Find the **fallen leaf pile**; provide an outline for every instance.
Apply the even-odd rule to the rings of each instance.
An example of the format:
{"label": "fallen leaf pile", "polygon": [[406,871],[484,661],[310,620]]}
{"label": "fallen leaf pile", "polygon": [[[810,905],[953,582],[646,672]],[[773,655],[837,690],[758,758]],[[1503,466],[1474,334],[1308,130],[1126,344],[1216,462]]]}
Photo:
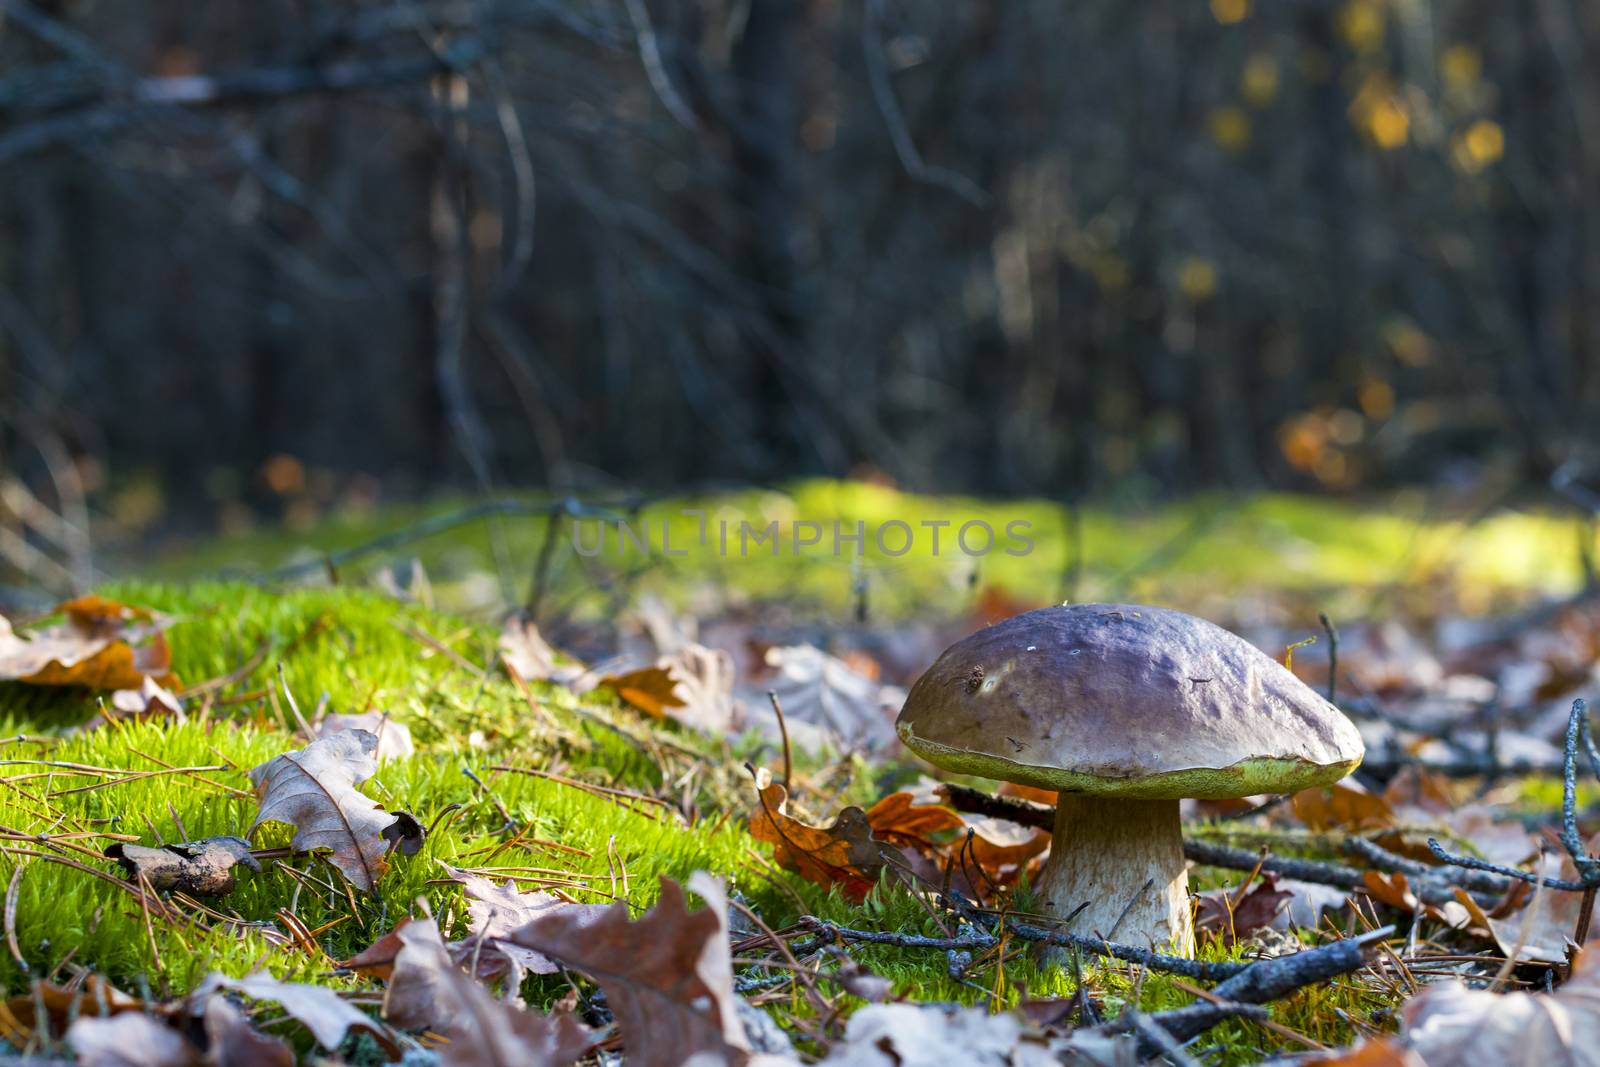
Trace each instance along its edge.
{"label": "fallen leaf pile", "polygon": [[0,679],[50,686],[79,686],[102,690],[142,692],[148,680],[163,688],[178,685],[170,672],[171,654],[164,633],[171,621],[147,609],[127,606],[106,598],[90,595],[67,601],[56,609],[65,616],[63,622],[18,634],[7,619],[0,617]]}

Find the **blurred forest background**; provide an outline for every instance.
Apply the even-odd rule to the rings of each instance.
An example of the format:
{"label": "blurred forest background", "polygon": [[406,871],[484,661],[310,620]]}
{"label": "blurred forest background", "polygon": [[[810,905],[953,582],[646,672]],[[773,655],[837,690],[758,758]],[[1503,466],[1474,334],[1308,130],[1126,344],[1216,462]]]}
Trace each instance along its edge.
{"label": "blurred forest background", "polygon": [[1112,0],[914,3],[903,0],[373,0],[369,2],[0,0],[0,454],[11,517],[37,504],[69,517],[95,494],[128,527],[177,515],[221,525],[294,501],[417,495],[435,486],[596,488],[754,483],[818,474],[875,478],[912,489],[1068,499],[1259,487],[1333,491],[1502,479],[1535,486],[1585,460],[1600,383],[1600,7],[1571,0]]}

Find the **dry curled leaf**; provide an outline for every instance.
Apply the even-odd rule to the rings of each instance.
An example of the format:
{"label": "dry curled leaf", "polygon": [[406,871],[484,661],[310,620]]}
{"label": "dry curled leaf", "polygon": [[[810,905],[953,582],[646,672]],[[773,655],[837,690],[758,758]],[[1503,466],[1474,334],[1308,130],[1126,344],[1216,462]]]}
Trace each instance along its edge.
{"label": "dry curled leaf", "polygon": [[0,1036],[17,1049],[26,1048],[38,1028],[36,1005],[41,1003],[48,1016],[47,1027],[50,1034],[60,1034],[70,1019],[87,1015],[116,1014],[143,1010],[146,1006],[143,1001],[117,989],[99,975],[91,974],[82,985],[69,989],[47,981],[37,984],[34,992],[8,998],[0,1015]]}
{"label": "dry curled leaf", "polygon": [[624,901],[610,906],[598,922],[588,923],[567,912],[542,918],[511,935],[514,942],[545,954],[591,977],[603,990],[620,1027],[630,1064],[640,1067],[678,1067],[699,1053],[725,1061],[742,1062],[749,1049],[737,1012],[727,928],[727,900],[721,884],[704,872],[693,875],[687,884],[706,901],[707,907],[690,913],[682,887],[663,877],[659,902],[635,923]]}
{"label": "dry curled leaf", "polygon": [[[1433,984],[1408,1002],[1403,1009],[1404,1029],[1399,1045],[1429,1067],[1462,1067],[1494,1063],[1507,1067],[1600,1067],[1600,954],[1590,949],[1581,956],[1570,979],[1554,993],[1494,992],[1470,989],[1456,980]],[[1379,1058],[1372,1061],[1378,1065],[1393,1062]]]}
{"label": "dry curled leaf", "polygon": [[224,997],[214,996],[205,1002],[202,1012],[202,1025],[206,1036],[208,1067],[294,1067],[296,1059],[292,1048],[281,1039],[261,1033],[251,1026],[244,1012]]}
{"label": "dry curled leaf", "polygon": [[446,1067],[558,1067],[572,1062],[588,1050],[595,1037],[568,1014],[544,1015],[525,1011],[506,1001],[497,999],[462,970],[431,921],[408,921],[392,932],[399,946],[385,998],[385,1017],[395,1024],[409,1028],[429,1027],[445,1035],[449,1042],[439,1049],[439,1062]]}
{"label": "dry curled leaf", "polygon": [[80,1017],[72,1023],[65,1036],[82,1067],[198,1067],[203,1062],[199,1050],[178,1031],[156,1016],[131,1011],[105,1017],[91,1016]]}
{"label": "dry curled leaf", "polygon": [[599,680],[598,687],[612,689],[624,702],[657,718],[668,718],[668,708],[684,708],[688,703],[677,691],[677,682],[669,666],[652,665],[617,674],[606,675]]}
{"label": "dry curled leaf", "polygon": [[1056,1067],[1058,1061],[1044,1042],[1029,1035],[1015,1013],[992,1014],[980,1007],[952,1007],[934,1004],[888,1004],[867,1006],[856,1012],[847,1023],[844,1040],[818,1067],[948,1067],[951,1063],[988,1067]]}
{"label": "dry curled leaf", "polygon": [[121,716],[139,717],[183,716],[182,701],[169,690],[156,682],[153,678],[146,677],[139,688],[118,690],[112,693],[110,703],[113,710]]}
{"label": "dry curled leaf", "polygon": [[421,845],[421,827],[409,814],[385,812],[377,803],[359,792],[356,787],[376,773],[377,736],[360,729],[337,732],[251,769],[250,776],[261,804],[251,832],[267,821],[283,822],[296,827],[291,846],[298,851],[330,850],[330,861],[357,888],[370,893],[387,869],[389,851],[415,852]]}
{"label": "dry curled leaf", "polygon": [[261,872],[260,864],[251,853],[249,843],[237,836],[219,836],[196,841],[153,847],[127,843],[114,844],[105,850],[105,855],[120,862],[128,880],[137,882],[141,878],[157,891],[179,891],[198,896],[223,896],[233,891],[237,883],[235,866],[240,863],[253,872]]}
{"label": "dry curled leaf", "polygon": [[509,884],[497,884],[488,878],[442,866],[447,876],[461,885],[468,902],[470,933],[466,938],[449,944],[450,954],[459,963],[477,960],[476,977],[483,980],[506,975],[509,989],[520,985],[523,974],[550,974],[559,970],[559,966],[541,953],[508,940],[513,932],[536,920],[555,913],[566,913],[579,925],[596,922],[607,912],[607,905],[573,903],[543,891],[521,892]]}
{"label": "dry curled leaf", "polygon": [[556,653],[544,639],[533,621],[520,615],[513,615],[506,620],[498,644],[501,661],[514,676],[524,681],[551,681],[568,686],[584,674],[584,667],[558,663]]}
{"label": "dry curled leaf", "polygon": [[149,609],[130,607],[100,596],[84,596],[63,603],[58,610],[66,616],[61,623],[31,630],[25,635],[16,634],[7,620],[0,616],[0,680],[14,680],[36,685],[77,686],[106,690],[141,690],[149,677],[164,686],[175,687],[179,682],[170,672],[170,651],[163,633],[170,621]]}
{"label": "dry curled leaf", "polygon": [[874,886],[886,865],[902,866],[898,853],[890,844],[875,839],[867,815],[857,806],[846,807],[828,827],[812,826],[786,814],[787,792],[783,785],[767,781],[764,772],[758,783],[758,803],[750,818],[751,836],[772,845],[774,859],[778,865],[822,886],[838,885],[846,898],[859,903]]}
{"label": "dry curled leaf", "polygon": [[[841,660],[811,645],[769,647],[764,658],[771,675],[760,680],[747,696],[747,703],[767,704],[766,691],[776,692],[790,730],[791,740],[802,747],[815,748],[824,744],[840,748],[884,749],[896,743],[893,721],[905,696],[904,690],[866,677]],[[775,734],[775,724],[771,716],[759,716],[752,720]]]}

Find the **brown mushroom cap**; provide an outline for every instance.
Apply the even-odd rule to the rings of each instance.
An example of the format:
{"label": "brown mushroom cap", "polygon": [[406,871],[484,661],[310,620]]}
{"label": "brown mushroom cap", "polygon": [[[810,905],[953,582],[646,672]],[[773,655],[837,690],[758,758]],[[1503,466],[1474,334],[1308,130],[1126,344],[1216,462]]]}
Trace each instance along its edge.
{"label": "brown mushroom cap", "polygon": [[1358,765],[1365,751],[1358,731],[1342,713],[1269,656],[1226,629],[1177,611],[1136,605],[1084,604],[1042,609],[1016,616],[971,635],[949,648],[912,687],[896,725],[903,743],[927,760],[952,771],[1069,792],[1147,798],[1226,798],[1296,790],[1339,780]]}

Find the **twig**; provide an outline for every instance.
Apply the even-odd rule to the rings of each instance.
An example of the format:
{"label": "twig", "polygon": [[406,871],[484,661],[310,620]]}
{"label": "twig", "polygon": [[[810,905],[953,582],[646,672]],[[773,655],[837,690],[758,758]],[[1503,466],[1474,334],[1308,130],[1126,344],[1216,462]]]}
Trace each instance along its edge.
{"label": "twig", "polygon": [[785,718],[779,699],[775,690],[769,690],[767,694],[776,716],[782,743],[784,766],[783,783],[787,788],[792,780],[792,769],[791,746]]}
{"label": "twig", "polygon": [[[1209,963],[1165,955],[1092,937],[1056,932],[1006,919],[1006,927],[1010,935],[1032,942],[1078,948],[1091,954],[1114,958],[1202,981],[1216,981],[1233,977],[1254,964]],[[837,940],[942,951],[985,951],[999,944],[999,937],[987,930],[972,929],[952,937],[938,937],[853,929],[811,916],[802,916],[798,924],[816,931],[822,941]]]}
{"label": "twig", "polygon": [[1556,878],[1545,878],[1513,868],[1495,864],[1471,856],[1455,855],[1446,851],[1436,838],[1429,837],[1428,844],[1430,851],[1444,863],[1466,869],[1491,872],[1531,884],[1569,891],[1583,891],[1589,887],[1583,882]]}
{"label": "twig", "polygon": [[966,176],[946,168],[931,165],[925,162],[916,146],[894,94],[883,52],[880,30],[882,15],[882,0],[867,0],[862,11],[862,47],[869,84],[880,114],[886,125],[895,151],[906,173],[915,180],[946,189],[977,207],[987,207],[991,201],[989,195]]}
{"label": "twig", "polygon": [[1329,645],[1328,657],[1329,661],[1326,698],[1330,704],[1336,703],[1336,685],[1338,662],[1339,633],[1326,612],[1320,612],[1319,618],[1327,636]]}

